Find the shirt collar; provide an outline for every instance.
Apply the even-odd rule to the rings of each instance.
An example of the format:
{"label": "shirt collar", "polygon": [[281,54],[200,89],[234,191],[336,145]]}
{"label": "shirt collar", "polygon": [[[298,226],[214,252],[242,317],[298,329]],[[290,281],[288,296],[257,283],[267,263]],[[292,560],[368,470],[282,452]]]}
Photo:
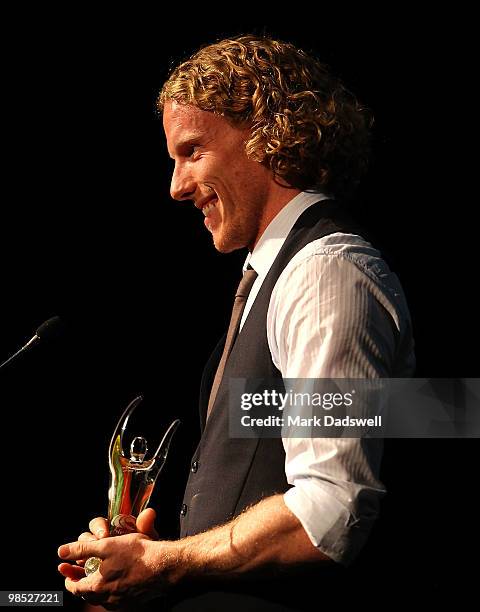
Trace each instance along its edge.
{"label": "shirt collar", "polygon": [[257,244],[252,252],[248,254],[243,267],[244,272],[249,264],[256,271],[259,277],[264,278],[268,272],[293,226],[302,213],[313,204],[322,200],[331,198],[326,194],[321,192],[301,192],[286,204],[270,223],[260,238]]}

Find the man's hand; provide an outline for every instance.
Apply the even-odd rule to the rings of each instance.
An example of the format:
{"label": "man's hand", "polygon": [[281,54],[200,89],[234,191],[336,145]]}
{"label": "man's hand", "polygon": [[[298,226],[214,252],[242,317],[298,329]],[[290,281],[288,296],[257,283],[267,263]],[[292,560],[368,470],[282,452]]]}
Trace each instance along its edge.
{"label": "man's hand", "polygon": [[[161,594],[169,584],[169,563],[173,559],[170,542],[155,542],[144,534],[133,533],[127,535],[90,540],[83,540],[61,546],[58,553],[61,559],[73,561],[78,558],[99,557],[102,561],[99,570],[86,577],[83,568],[65,563],[59,564],[59,571],[66,577],[65,586],[68,591],[83,598],[94,605],[100,604],[110,610],[133,603],[145,601]],[[100,525],[99,520],[93,527]]]}
{"label": "man's hand", "polygon": [[[136,520],[136,531],[145,535],[156,541],[159,537],[158,532],[156,530],[154,524],[156,517],[156,511],[152,508],[147,508],[140,513]],[[89,522],[89,532],[84,532],[78,537],[78,541],[92,541],[101,539],[109,536],[109,523],[107,519],[103,517],[96,517]],[[70,577],[79,579],[85,576],[84,571],[78,571],[78,568],[73,567]],[[76,561],[78,566],[84,567],[86,559],[80,559]]]}
{"label": "man's hand", "polygon": [[[81,541],[60,547],[59,556],[65,560],[85,559],[94,555],[102,560],[99,570],[85,577],[83,568],[65,563],[60,564],[59,571],[66,577],[65,586],[72,593],[83,597],[91,603],[104,605],[109,610],[157,597],[172,587],[181,588],[182,583],[201,580],[234,580],[246,575],[254,576],[257,571],[273,570],[277,574],[279,568],[298,568],[300,564],[332,564],[333,560],[313,545],[299,520],[286,506],[282,495],[278,494],[263,500],[229,522],[205,532],[175,541],[154,541],[141,532],[118,536],[97,538],[94,533],[101,536],[106,524],[103,519],[92,521],[89,542],[83,533]],[[138,526],[147,531],[153,526],[152,515],[148,514],[139,519]]]}
{"label": "man's hand", "polygon": [[[160,581],[154,575],[159,563],[154,561],[157,549],[147,545],[153,540],[158,540],[158,534],[154,526],[156,515],[154,508],[147,508],[136,518],[136,533],[113,537],[109,537],[109,524],[107,518],[97,517],[89,522],[89,531],[81,534],[77,542],[59,547],[59,556],[66,560],[75,560],[77,555],[82,558],[76,561],[77,565],[68,563],[61,563],[58,567],[61,574],[66,578],[65,585],[68,590],[94,604],[101,604],[108,609],[113,609],[128,602],[149,599],[158,594]],[[102,561],[101,569],[86,578],[83,566],[86,559],[93,556],[100,557]]]}

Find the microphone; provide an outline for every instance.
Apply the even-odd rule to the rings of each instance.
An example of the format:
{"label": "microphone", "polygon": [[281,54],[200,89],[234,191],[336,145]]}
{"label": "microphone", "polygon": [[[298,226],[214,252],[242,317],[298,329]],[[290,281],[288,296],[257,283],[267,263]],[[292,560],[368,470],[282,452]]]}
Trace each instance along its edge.
{"label": "microphone", "polygon": [[60,317],[54,316],[42,323],[37,329],[33,337],[20,349],[5,361],[0,364],[0,368],[2,368],[9,363],[19,355],[26,350],[39,343],[41,340],[54,338],[59,336],[62,328],[62,323]]}

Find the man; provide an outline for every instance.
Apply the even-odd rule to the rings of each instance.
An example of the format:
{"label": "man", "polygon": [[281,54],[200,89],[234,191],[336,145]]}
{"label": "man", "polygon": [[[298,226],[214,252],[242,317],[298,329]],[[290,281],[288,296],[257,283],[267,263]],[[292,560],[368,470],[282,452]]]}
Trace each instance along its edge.
{"label": "man", "polygon": [[178,609],[221,609],[240,601],[245,609],[272,610],[310,609],[312,592],[327,589],[329,579],[358,555],[377,515],[379,500],[385,491],[378,477],[381,447],[377,440],[334,438],[237,439],[228,436],[228,388],[230,378],[359,378],[402,377],[412,374],[414,359],[409,314],[400,285],[379,254],[343,210],[342,202],[351,196],[368,164],[370,118],[364,108],[324,66],[290,44],[252,36],[244,36],[207,46],[173,71],[159,97],[169,154],[175,162],[170,194],[177,200],[191,200],[202,212],[216,248],[222,253],[245,247],[249,250],[229,329],[206,366],[201,391],[202,438],[195,454],[181,512],[181,538],[174,542],[157,541],[153,526],[154,510],[144,511],[137,521],[138,533],[108,538],[106,519],[94,519],[80,541],[60,548],[61,559],[72,560],[95,556],[102,558],[101,569],[85,579],[82,567],[62,562],[59,569],[66,578],[66,588],[92,602],[110,606],[141,602],[168,592],[180,602]]}

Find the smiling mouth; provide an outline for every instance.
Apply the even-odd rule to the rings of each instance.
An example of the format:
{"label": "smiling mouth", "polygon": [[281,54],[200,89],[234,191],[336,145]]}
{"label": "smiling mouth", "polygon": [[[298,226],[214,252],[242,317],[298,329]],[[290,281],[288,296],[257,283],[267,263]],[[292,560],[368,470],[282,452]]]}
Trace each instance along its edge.
{"label": "smiling mouth", "polygon": [[216,208],[216,204],[218,200],[218,197],[214,197],[206,203],[202,208],[202,211],[205,217],[207,217],[211,211],[215,208]]}

